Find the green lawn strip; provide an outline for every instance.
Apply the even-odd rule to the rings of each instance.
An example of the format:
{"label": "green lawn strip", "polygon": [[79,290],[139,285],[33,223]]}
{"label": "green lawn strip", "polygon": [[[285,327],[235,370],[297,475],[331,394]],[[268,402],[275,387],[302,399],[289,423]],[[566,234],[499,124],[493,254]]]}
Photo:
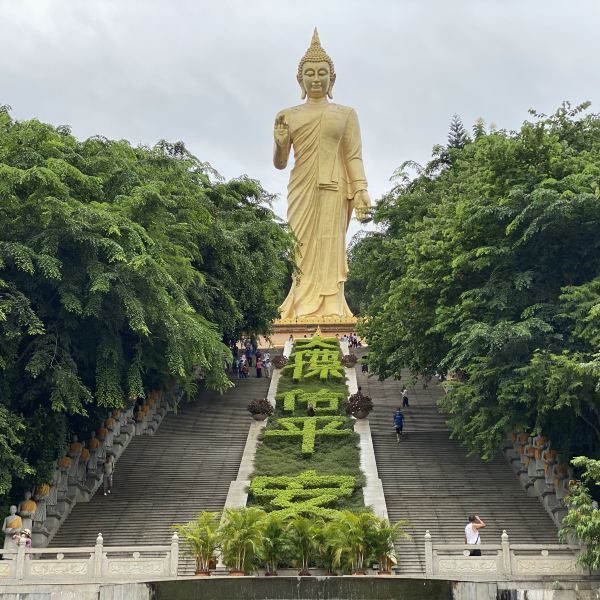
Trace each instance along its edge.
{"label": "green lawn strip", "polygon": [[[353,432],[354,421],[345,415],[348,391],[345,382],[334,380],[304,379],[294,382],[290,373],[280,378],[276,395],[293,390],[301,390],[308,393],[316,393],[323,390],[344,395],[336,411],[327,412],[329,415],[343,417],[344,421],[340,428],[349,429],[352,433],[334,436],[320,435],[315,438],[314,452],[302,455],[302,437],[264,436],[270,431],[283,429],[277,420],[291,417],[292,413],[283,411],[283,400],[278,398],[275,410],[262,434],[255,457],[253,478],[259,476],[292,476],[312,470],[321,475],[350,475],[356,478],[356,486],[351,497],[343,497],[336,502],[335,508],[340,509],[360,510],[364,508],[364,500],[362,490],[365,479],[360,467],[359,435]],[[269,510],[273,508],[265,498],[254,498],[251,492],[248,499],[248,506],[261,506]],[[307,417],[307,403],[297,402],[292,417]]]}

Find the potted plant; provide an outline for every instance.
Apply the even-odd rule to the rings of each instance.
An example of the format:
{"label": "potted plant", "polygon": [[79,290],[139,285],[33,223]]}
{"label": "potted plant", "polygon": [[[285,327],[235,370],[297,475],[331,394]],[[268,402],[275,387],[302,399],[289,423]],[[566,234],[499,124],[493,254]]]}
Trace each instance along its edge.
{"label": "potted plant", "polygon": [[387,519],[378,518],[375,529],[371,532],[371,538],[370,543],[373,555],[379,565],[378,575],[391,575],[392,566],[395,562],[394,544],[398,539],[411,540],[411,536],[405,531],[409,524],[408,520],[400,520],[392,525]]}
{"label": "potted plant", "polygon": [[277,355],[272,359],[272,363],[275,368],[280,369],[284,367],[288,362],[288,358],[282,355]]}
{"label": "potted plant", "polygon": [[367,417],[374,407],[373,403],[370,397],[362,394],[360,391],[349,397],[346,409],[347,414],[352,414],[355,418],[360,419]]}
{"label": "potted plant", "polygon": [[316,551],[316,540],[318,532],[323,523],[312,518],[304,517],[300,515],[296,515],[290,518],[287,528],[288,538],[291,552],[296,564],[300,568],[298,576],[311,576],[309,569],[311,560]]}
{"label": "potted plant", "polygon": [[251,401],[248,405],[247,409],[251,414],[253,419],[259,421],[265,420],[268,416],[272,414],[274,410],[274,407],[268,399],[264,398],[265,399],[255,399]]}
{"label": "potted plant", "polygon": [[341,360],[342,364],[346,367],[348,368],[352,368],[356,365],[358,360],[356,355],[350,354],[346,355],[344,355]]}
{"label": "potted plant", "polygon": [[322,523],[319,528],[315,537],[316,547],[317,565],[326,570],[326,576],[338,576],[337,569],[341,562],[341,558],[337,553],[337,549],[336,540],[338,523],[334,520]]}
{"label": "potted plant", "polygon": [[372,557],[372,537],[377,525],[377,517],[372,513],[366,510],[358,513],[347,510],[342,511],[336,520],[338,524],[336,530],[337,558],[345,556],[352,575],[365,575],[365,566]]}
{"label": "potted plant", "polygon": [[263,520],[266,514],[263,510],[251,507],[236,509],[225,509],[223,519],[218,531],[218,538],[224,563],[229,567],[231,576],[244,576],[247,571],[251,570],[256,566],[258,557],[262,549],[263,533]]}
{"label": "potted plant", "polygon": [[266,576],[276,576],[278,567],[287,553],[289,545],[285,519],[281,514],[275,513],[269,513],[264,518],[262,524],[262,535],[261,558],[264,564]]}
{"label": "potted plant", "polygon": [[173,525],[183,542],[184,548],[186,553],[194,558],[196,564],[195,575],[210,576],[210,564],[218,547],[218,529],[220,517],[220,513],[216,512],[201,512],[196,519],[183,524]]}

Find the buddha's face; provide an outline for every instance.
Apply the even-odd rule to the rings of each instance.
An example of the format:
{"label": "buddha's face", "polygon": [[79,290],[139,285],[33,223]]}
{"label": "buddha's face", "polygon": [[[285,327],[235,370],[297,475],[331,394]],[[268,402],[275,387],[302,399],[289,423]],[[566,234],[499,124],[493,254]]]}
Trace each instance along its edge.
{"label": "buddha's face", "polygon": [[308,62],[303,65],[302,70],[302,83],[307,96],[312,99],[320,99],[326,96],[330,88],[331,77],[329,65],[327,61],[321,61],[319,62]]}

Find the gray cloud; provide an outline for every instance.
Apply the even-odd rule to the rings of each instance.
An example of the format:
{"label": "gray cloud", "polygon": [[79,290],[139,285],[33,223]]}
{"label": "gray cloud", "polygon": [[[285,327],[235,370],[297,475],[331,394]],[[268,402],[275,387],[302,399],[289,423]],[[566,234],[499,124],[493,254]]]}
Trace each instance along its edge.
{"label": "gray cloud", "polygon": [[12,105],[15,118],[35,117],[56,124],[71,124],[74,134],[82,138],[97,134],[151,145],[159,139],[184,140],[189,149],[229,178],[245,173],[262,181],[266,188],[281,195],[275,210],[284,217],[288,172],[276,172],[271,163],[273,115],[280,109],[300,102],[295,70],[316,24],[323,44],[335,62],[338,78],[334,92],[336,102],[355,107],[362,127],[364,158],[372,196],[376,198],[390,189],[389,178],[395,168],[408,158],[426,162],[433,144],[444,141],[451,115],[458,112],[468,127],[479,117],[508,129],[518,128],[531,106],[549,113],[563,100],[599,102],[600,85],[598,68],[600,3],[594,0],[454,0],[354,1],[350,0],[174,1],[127,0],[78,2],[67,0],[0,0],[0,102]]}

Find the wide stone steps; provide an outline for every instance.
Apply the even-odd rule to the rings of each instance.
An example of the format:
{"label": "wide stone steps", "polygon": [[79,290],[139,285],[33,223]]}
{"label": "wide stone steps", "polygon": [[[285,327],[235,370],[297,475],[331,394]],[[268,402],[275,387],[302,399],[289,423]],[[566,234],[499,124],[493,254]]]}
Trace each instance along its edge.
{"label": "wide stone steps", "polygon": [[[167,415],[154,435],[135,437],[116,464],[112,493],[104,497],[101,487],[89,503],[78,503],[51,542],[52,547],[93,546],[98,532],[102,533],[105,545],[145,545],[168,544],[173,533],[172,525],[194,519],[200,511],[222,511],[230,484],[236,478],[251,420],[245,407],[252,398],[266,397],[270,380],[249,378],[235,381],[236,387],[221,395],[203,390],[193,402],[181,404],[178,414]],[[191,561],[182,560],[183,572],[190,573],[192,566]]]}
{"label": "wide stone steps", "polygon": [[382,480],[389,516],[392,522],[401,519],[410,521],[412,541],[398,541],[396,547],[398,558],[398,572],[407,576],[421,576],[425,571],[424,548],[425,531],[429,530],[435,543],[462,543],[468,514],[479,514],[488,526],[481,533],[482,542],[499,544],[502,530],[506,529],[512,543],[557,543],[557,529],[537,499],[527,496],[507,462],[500,456],[488,462],[466,455],[465,449],[456,441],[450,439],[444,415],[439,412],[436,402],[444,393],[441,387],[431,382],[425,389],[422,384],[408,385],[410,407],[403,409],[405,417],[404,433],[398,445],[393,425],[393,414],[401,404],[401,390],[407,379],[379,381],[362,373],[359,365],[356,370],[358,383],[364,393],[372,397],[375,407],[369,418],[379,476]]}

